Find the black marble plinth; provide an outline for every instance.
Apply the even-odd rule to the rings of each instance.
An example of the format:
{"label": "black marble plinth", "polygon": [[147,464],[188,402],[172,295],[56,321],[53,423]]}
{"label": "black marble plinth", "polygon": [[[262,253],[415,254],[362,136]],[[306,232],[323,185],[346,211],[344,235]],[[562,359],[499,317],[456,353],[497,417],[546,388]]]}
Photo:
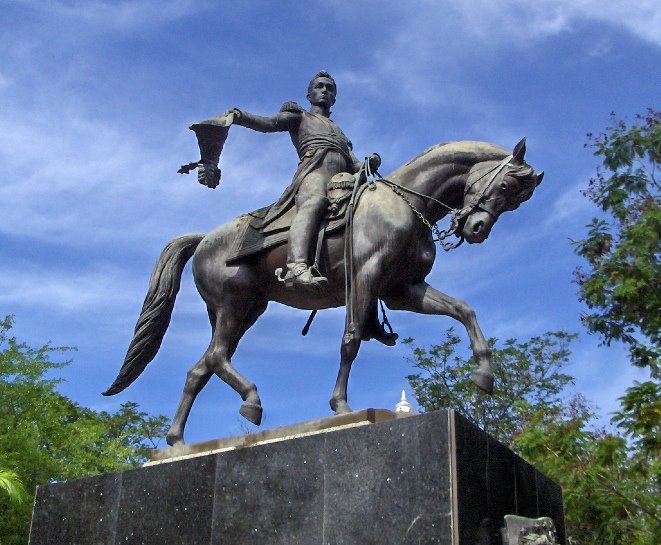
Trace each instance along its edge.
{"label": "black marble plinth", "polygon": [[565,543],[561,489],[507,449],[451,410],[432,413],[169,462],[120,473],[38,487],[29,545],[382,545],[387,544],[418,545],[497,545],[505,514],[514,514],[534,518],[550,515],[557,527],[561,544]]}

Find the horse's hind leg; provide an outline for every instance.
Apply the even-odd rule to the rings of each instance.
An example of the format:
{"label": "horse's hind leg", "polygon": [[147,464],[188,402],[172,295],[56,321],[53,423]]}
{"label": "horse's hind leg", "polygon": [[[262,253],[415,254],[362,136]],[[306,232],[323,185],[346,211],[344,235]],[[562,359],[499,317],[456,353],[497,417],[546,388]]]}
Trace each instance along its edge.
{"label": "horse's hind leg", "polygon": [[490,353],[488,345],[478,324],[474,310],[466,303],[442,293],[423,282],[412,286],[406,286],[403,292],[399,295],[386,298],[385,302],[388,307],[394,310],[407,310],[419,313],[428,314],[446,315],[460,321],[465,327],[470,339],[473,352],[478,368],[472,373],[472,380],[479,388],[488,393],[493,393],[493,375],[490,364]]}
{"label": "horse's hind leg", "polygon": [[242,376],[232,367],[230,359],[236,349],[240,339],[248,328],[252,326],[266,308],[266,303],[252,303],[244,313],[239,313],[242,319],[236,319],[231,311],[214,314],[209,312],[212,323],[212,340],[205,354],[188,372],[185,386],[171,426],[166,436],[169,445],[183,443],[183,434],[186,422],[195,399],[214,373],[239,393],[244,401],[240,411],[245,418],[258,425],[261,421],[262,409],[256,386]]}
{"label": "horse's hind leg", "polygon": [[210,344],[201,359],[188,371],[185,385],[171,425],[166,435],[166,440],[169,445],[174,446],[178,444],[183,444],[183,434],[186,422],[193,404],[198,394],[206,385],[213,373],[210,358],[216,332],[216,315],[208,310],[209,318],[212,330],[212,339]]}
{"label": "horse's hind leg", "polygon": [[213,371],[225,382],[241,395],[243,402],[239,412],[245,418],[256,425],[261,425],[262,411],[261,402],[255,384],[243,377],[231,364],[231,360],[240,340],[245,333],[267,309],[267,301],[253,300],[242,313],[237,305],[225,305],[230,310],[222,311],[219,315],[219,319],[217,323],[217,341],[214,352]]}
{"label": "horse's hind leg", "polygon": [[170,428],[166,435],[166,441],[171,446],[183,443],[183,436],[184,428],[192,406],[195,399],[204,386],[207,384],[213,372],[209,365],[209,355],[212,347],[210,346],[202,357],[188,372],[183,392]]}

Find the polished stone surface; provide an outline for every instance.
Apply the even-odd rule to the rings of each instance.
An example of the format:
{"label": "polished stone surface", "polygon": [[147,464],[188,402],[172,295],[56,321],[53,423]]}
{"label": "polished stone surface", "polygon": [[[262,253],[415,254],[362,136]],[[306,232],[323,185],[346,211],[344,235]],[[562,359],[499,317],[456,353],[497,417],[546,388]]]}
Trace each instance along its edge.
{"label": "polished stone surface", "polygon": [[354,427],[153,465],[126,472],[39,487],[34,514],[30,545],[344,545],[423,544],[440,545],[495,545],[505,515],[552,516],[564,543],[561,494],[559,487],[454,412],[442,411]]}
{"label": "polished stone surface", "polygon": [[516,515],[532,518],[547,516],[552,517],[558,531],[559,543],[565,543],[562,491],[558,485],[546,477],[510,450],[471,424],[466,418],[454,413],[453,423],[456,454],[455,458],[457,491],[457,518],[460,544],[490,545],[499,543],[500,529],[503,525],[505,515]]}
{"label": "polished stone surface", "polygon": [[111,544],[116,542],[117,517],[119,512],[120,491],[124,474],[110,474],[102,476],[81,479],[38,487],[35,502],[30,535],[30,544],[36,545]]}
{"label": "polished stone surface", "polygon": [[153,450],[148,465],[164,461],[169,461],[237,449],[251,447],[263,444],[286,440],[347,428],[372,424],[409,416],[405,414],[397,414],[391,410],[370,408],[349,413],[316,419],[301,423],[234,437],[225,438],[190,444],[185,444],[167,448]]}
{"label": "polished stone surface", "polygon": [[297,440],[293,444],[283,442],[219,454],[213,504],[214,518],[212,523],[211,544],[274,545],[322,543],[325,502],[324,471],[324,436],[316,435]]}
{"label": "polished stone surface", "polygon": [[323,542],[340,545],[398,543],[451,544],[451,516],[450,512],[451,484],[448,444],[448,416],[444,411],[419,418],[414,417],[396,421],[391,424],[359,429],[352,434],[338,434],[327,439],[325,451],[326,461],[326,495],[330,503],[326,515],[326,529]]}
{"label": "polished stone surface", "polygon": [[179,543],[187,545],[208,545],[213,511],[214,488],[216,473],[216,457],[205,457],[125,472],[122,482],[115,544],[129,545]]}

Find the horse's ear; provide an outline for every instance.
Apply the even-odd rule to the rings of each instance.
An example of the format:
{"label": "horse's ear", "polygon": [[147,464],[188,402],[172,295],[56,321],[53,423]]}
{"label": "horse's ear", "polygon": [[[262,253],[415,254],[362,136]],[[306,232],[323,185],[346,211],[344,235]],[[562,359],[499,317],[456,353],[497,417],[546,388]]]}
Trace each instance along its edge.
{"label": "horse's ear", "polygon": [[541,172],[536,173],[536,186],[538,186],[541,182],[544,176],[544,171],[539,171]]}
{"label": "horse's ear", "polygon": [[511,162],[514,164],[519,165],[523,164],[523,161],[526,150],[526,138],[524,137],[515,147],[512,154],[513,158]]}

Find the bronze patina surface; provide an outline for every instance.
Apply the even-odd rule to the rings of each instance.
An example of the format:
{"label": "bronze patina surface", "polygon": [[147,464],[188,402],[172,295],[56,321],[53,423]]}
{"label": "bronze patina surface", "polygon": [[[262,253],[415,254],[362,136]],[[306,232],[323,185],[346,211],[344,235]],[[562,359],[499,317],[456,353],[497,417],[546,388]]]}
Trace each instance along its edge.
{"label": "bronze patina surface", "polygon": [[[544,176],[525,162],[525,138],[511,151],[488,142],[471,141],[449,142],[431,147],[353,197],[348,212],[348,228],[318,238],[320,218],[327,213],[329,179],[347,169],[350,177],[359,167],[346,136],[328,117],[336,95],[335,81],[326,73],[318,73],[309,84],[308,97],[312,106],[309,112],[289,102],[276,115],[264,118],[238,109],[227,111],[225,119],[261,132],[288,131],[301,159],[300,167],[282,198],[266,211],[260,228],[265,232],[286,211],[296,207],[287,245],[280,244],[235,262],[237,238],[244,235],[245,214],[206,234],[190,234],[175,238],[164,249],[153,270],[143,308],[120,373],[105,395],[114,395],[129,386],[155,357],[168,327],[184,266],[192,258],[193,274],[198,291],[205,302],[212,329],[211,343],[198,362],[191,368],[166,441],[172,446],[184,443],[184,428],[196,396],[215,373],[243,398],[239,413],[258,426],[262,419],[262,404],[255,385],[235,369],[231,359],[242,337],[273,301],[299,309],[315,310],[347,306],[347,318],[340,346],[340,366],[329,404],[336,416],[351,412],[347,397],[348,378],[362,341],[374,339],[392,346],[397,334],[386,332],[377,319],[377,301],[382,300],[389,309],[450,316],[466,327],[477,367],[472,376],[476,386],[489,393],[493,387],[489,348],[471,306],[436,289],[425,282],[436,257],[435,235],[442,239],[453,234],[471,244],[484,242],[502,213],[514,210],[531,197]],[[381,160],[375,153],[364,161],[356,179],[378,167]],[[434,224],[451,214],[451,229],[441,232]],[[314,245],[320,263],[309,267]],[[222,142],[207,152],[218,155]],[[287,271],[283,278],[276,271]]]}

